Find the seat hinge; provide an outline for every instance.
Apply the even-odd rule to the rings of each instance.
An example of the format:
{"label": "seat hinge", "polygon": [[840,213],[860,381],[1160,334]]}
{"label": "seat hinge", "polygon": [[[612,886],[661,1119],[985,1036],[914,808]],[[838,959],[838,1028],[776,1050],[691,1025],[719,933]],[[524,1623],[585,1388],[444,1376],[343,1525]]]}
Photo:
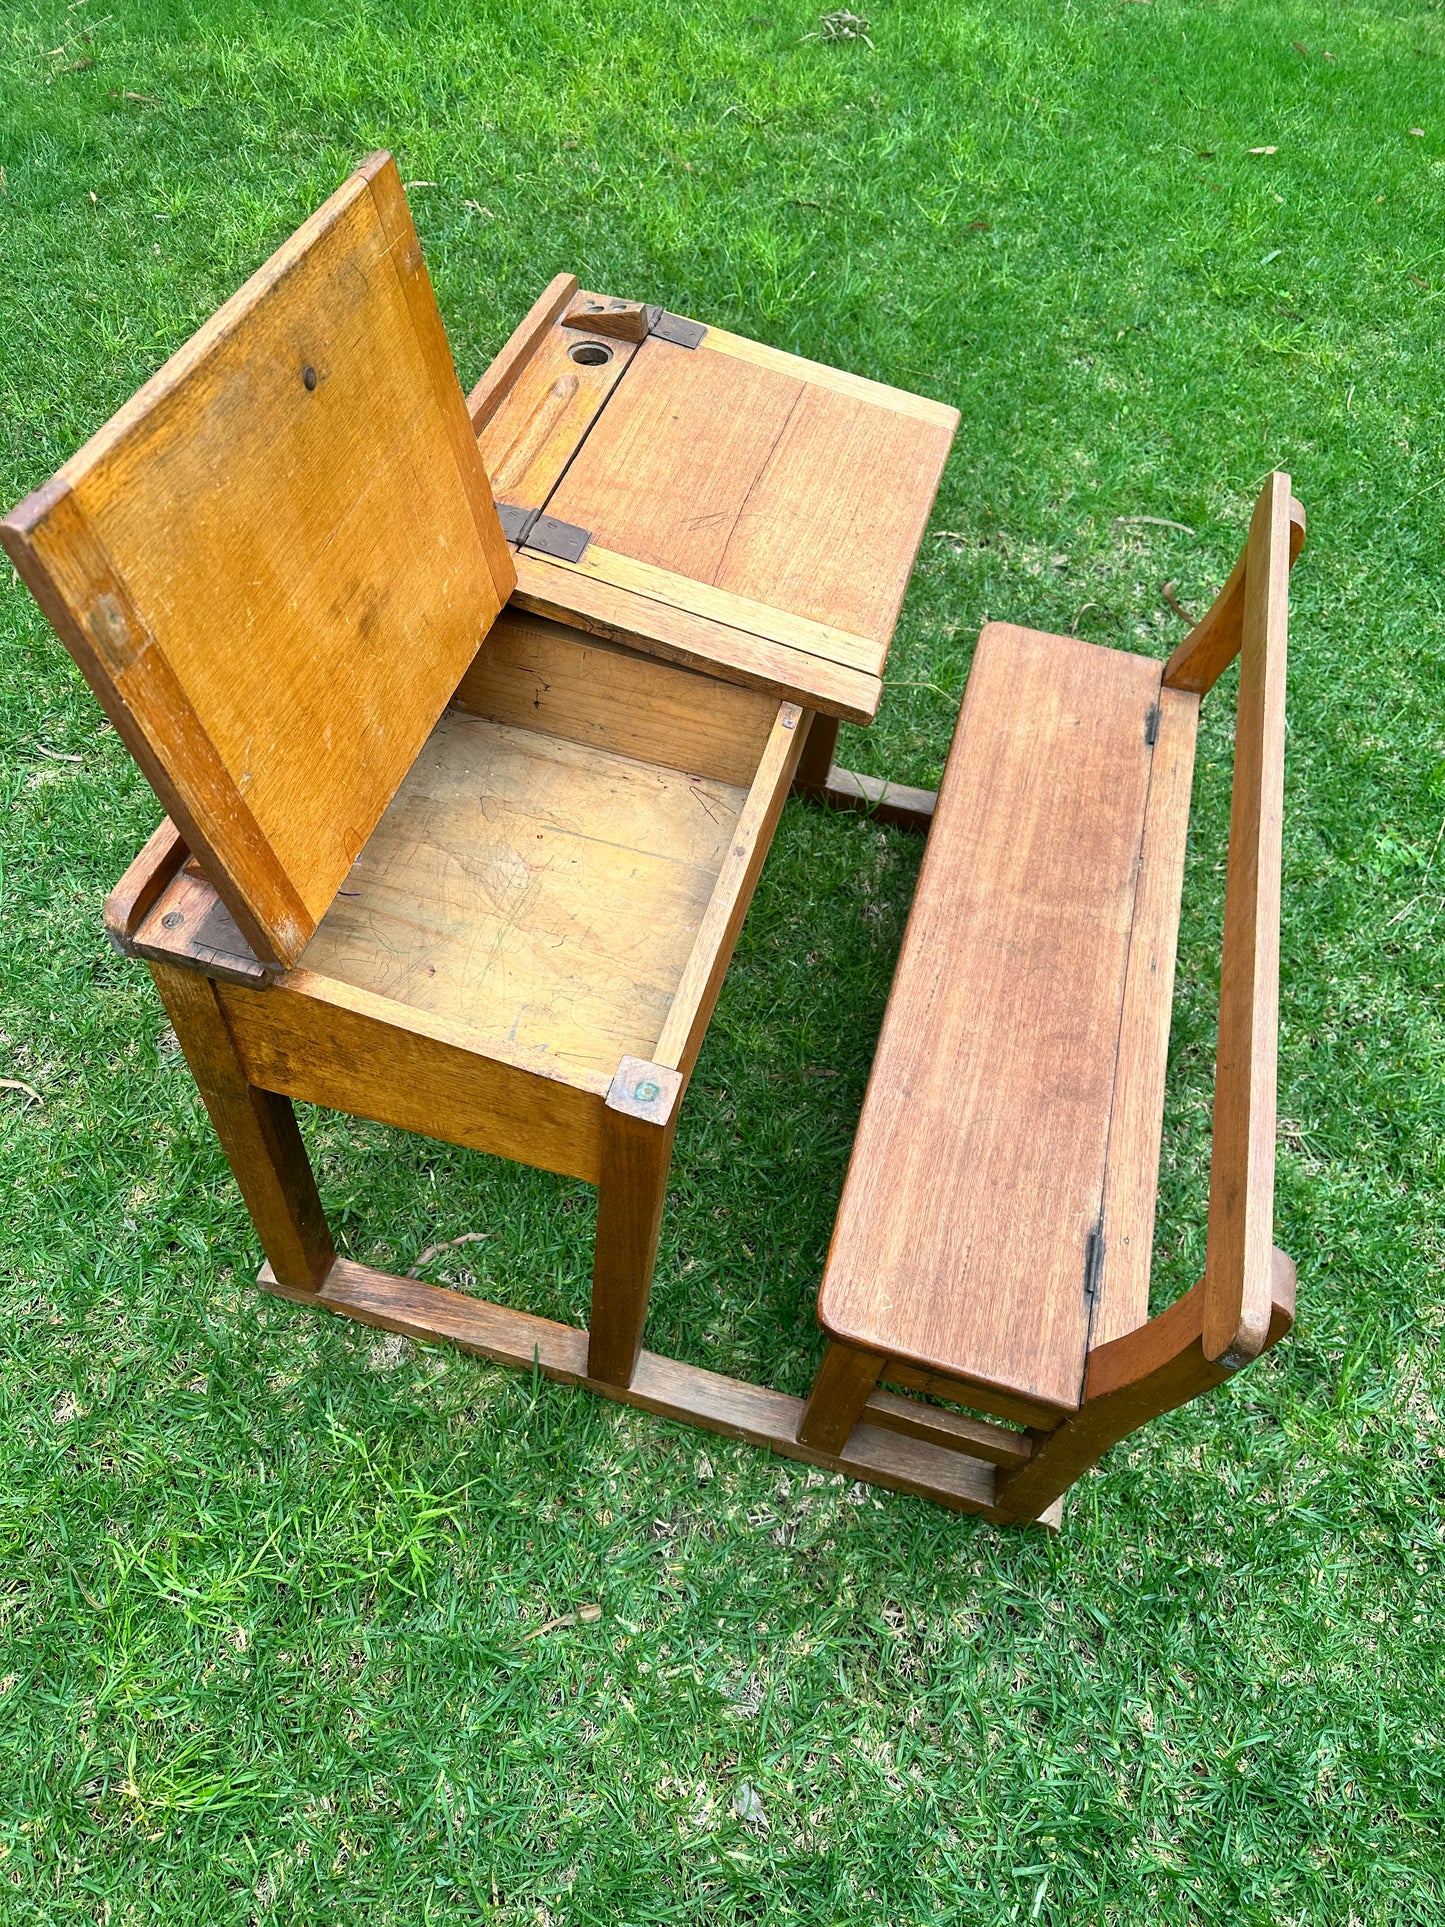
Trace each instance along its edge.
{"label": "seat hinge", "polygon": [[1157,741],[1161,719],[1161,712],[1160,705],[1156,702],[1147,713],[1145,721],[1145,744],[1152,748]]}
{"label": "seat hinge", "polygon": [[1084,1296],[1092,1308],[1099,1295],[1102,1279],[1106,1248],[1101,1222],[1087,1234],[1084,1273]]}

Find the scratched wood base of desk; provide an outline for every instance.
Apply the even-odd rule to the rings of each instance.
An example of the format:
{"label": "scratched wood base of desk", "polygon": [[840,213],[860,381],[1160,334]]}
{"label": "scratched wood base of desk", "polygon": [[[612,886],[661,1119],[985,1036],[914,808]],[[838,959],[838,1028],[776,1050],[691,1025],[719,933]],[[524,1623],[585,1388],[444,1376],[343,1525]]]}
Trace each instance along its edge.
{"label": "scratched wood base of desk", "polygon": [[[745,1442],[855,1479],[1001,1522],[1006,1516],[995,1507],[996,1464],[877,1425],[859,1423],[841,1452],[828,1454],[798,1442],[804,1400],[643,1350],[630,1386],[623,1387],[587,1376],[587,1331],[338,1258],[318,1291],[313,1294],[279,1284],[267,1263],[257,1276],[261,1287],[294,1303],[316,1307],[423,1342],[452,1344],[466,1353],[586,1389],[660,1416]],[[1056,1530],[1062,1513],[1059,1501],[1037,1523]]]}

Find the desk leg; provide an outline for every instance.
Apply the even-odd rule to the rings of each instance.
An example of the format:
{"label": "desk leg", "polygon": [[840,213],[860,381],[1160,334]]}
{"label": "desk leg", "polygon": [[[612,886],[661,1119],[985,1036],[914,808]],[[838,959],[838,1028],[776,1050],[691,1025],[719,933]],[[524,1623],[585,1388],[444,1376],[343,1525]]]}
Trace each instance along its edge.
{"label": "desk leg", "polygon": [[588,1354],[588,1376],[621,1388],[630,1385],[641,1346],[670,1167],[671,1152],[684,1080],[679,1072],[642,1060],[624,1057],[608,1094],[604,1124]]}
{"label": "desk leg", "polygon": [[210,978],[151,960],[149,968],[277,1280],[297,1291],[318,1291],[335,1261],[335,1251],[290,1100],[248,1084]]}
{"label": "desk leg", "polygon": [[825,799],[833,763],[839,729],[838,719],[812,711],[809,720],[807,734],[794,778],[793,791],[817,802]]}
{"label": "desk leg", "polygon": [[793,783],[793,792],[809,801],[827,808],[865,813],[879,823],[926,836],[930,828],[936,802],[936,793],[856,774],[833,762],[839,727],[838,720],[815,712],[811,716],[808,734]]}
{"label": "desk leg", "polygon": [[837,1341],[830,1341],[799,1426],[798,1437],[802,1443],[830,1453],[841,1453],[876,1386],[886,1358]]}

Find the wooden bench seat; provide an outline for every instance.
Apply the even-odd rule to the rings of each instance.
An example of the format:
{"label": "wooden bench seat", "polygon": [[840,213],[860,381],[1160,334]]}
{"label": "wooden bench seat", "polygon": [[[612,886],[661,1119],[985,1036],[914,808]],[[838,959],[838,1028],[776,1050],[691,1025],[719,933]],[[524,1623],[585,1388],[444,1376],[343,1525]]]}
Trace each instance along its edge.
{"label": "wooden bench seat", "polygon": [[[1288,572],[1303,539],[1303,512],[1278,473],[1258,500],[1245,553],[1212,608],[1167,663],[1002,624],[989,624],[979,640],[882,1029],[820,1293],[819,1318],[830,1339],[798,1436],[815,1450],[841,1452],[860,1423],[995,1458],[994,1517],[1039,1518],[1109,1445],[1148,1418],[1222,1381],[1279,1338],[1293,1320],[1294,1266],[1272,1246],[1279,911]],[[1242,656],[1225,909],[1207,1259],[1201,1285],[1151,1321],[1148,1299],[1175,958],[1199,702],[1236,655]],[[1028,1428],[1013,1466],[977,1424],[878,1390],[881,1383],[951,1401]]]}
{"label": "wooden bench seat", "polygon": [[[993,623],[980,639],[898,967],[820,1297],[820,1320],[834,1338],[966,1383],[971,1404],[1006,1417],[1047,1424],[1079,1406],[1090,1327],[1104,1279],[1130,1325],[1147,1315],[1148,1258],[1197,699],[1168,691],[1169,727],[1162,731],[1159,661]],[[1113,1123],[1151,1178],[1105,1199]],[[1120,1052],[1127,986],[1131,986],[1128,1054]]]}

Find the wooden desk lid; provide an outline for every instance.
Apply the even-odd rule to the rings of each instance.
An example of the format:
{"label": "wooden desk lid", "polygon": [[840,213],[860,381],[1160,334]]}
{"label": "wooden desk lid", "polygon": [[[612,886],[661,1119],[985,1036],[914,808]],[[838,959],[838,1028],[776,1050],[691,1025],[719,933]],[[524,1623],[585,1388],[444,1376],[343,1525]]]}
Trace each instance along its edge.
{"label": "wooden desk lid", "polygon": [[958,420],[957,410],[637,303],[581,292],[574,276],[558,276],[468,400],[506,530],[517,550],[519,604],[856,722],[872,720],[888,647]]}
{"label": "wooden desk lid", "polygon": [[90,442],[0,525],[6,551],[68,647],[258,958],[293,964],[397,789],[516,581],[401,185],[389,155],[375,154]]}

